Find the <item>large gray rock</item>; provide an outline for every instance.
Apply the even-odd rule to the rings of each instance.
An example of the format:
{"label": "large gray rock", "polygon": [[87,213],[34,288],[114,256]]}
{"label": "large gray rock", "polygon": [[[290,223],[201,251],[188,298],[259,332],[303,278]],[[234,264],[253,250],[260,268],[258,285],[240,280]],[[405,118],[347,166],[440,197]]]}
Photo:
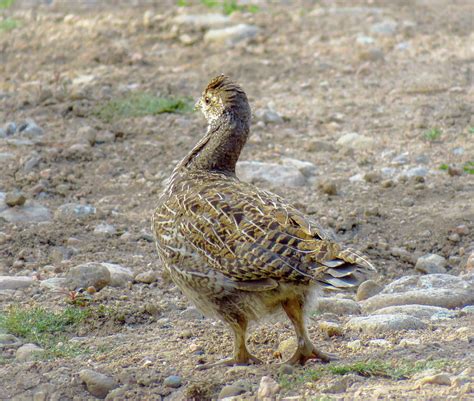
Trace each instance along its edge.
{"label": "large gray rock", "polygon": [[92,286],[99,290],[111,283],[111,274],[108,268],[101,263],[93,262],[83,264],[71,267],[66,276],[68,286],[70,289],[85,288]]}
{"label": "large gray rock", "polygon": [[252,25],[242,24],[238,25],[224,28],[216,29],[212,29],[207,32],[204,36],[204,41],[208,43],[213,43],[224,44],[230,46],[234,45],[239,42],[243,40],[250,39],[254,37],[260,32],[260,28]]}
{"label": "large gray rock", "polygon": [[317,173],[317,169],[316,165],[310,162],[306,161],[304,161],[292,158],[285,157],[281,159],[281,160],[283,164],[284,165],[297,168],[305,177],[310,177]]}
{"label": "large gray rock", "polygon": [[0,220],[2,218],[11,223],[34,223],[48,221],[51,219],[51,214],[48,208],[33,201],[28,201],[24,204],[20,206],[11,207],[7,205],[6,193],[0,192]]}
{"label": "large gray rock", "polygon": [[405,330],[425,329],[426,325],[422,321],[412,316],[400,314],[392,315],[385,314],[381,315],[377,315],[358,317],[351,318],[346,325],[346,328],[353,330],[362,332],[366,334],[376,334],[394,332]]}
{"label": "large gray rock", "polygon": [[104,263],[100,263],[109,270],[111,279],[109,285],[115,287],[122,287],[126,286],[129,282],[133,281],[133,272],[129,268],[116,264],[102,262]]}
{"label": "large gray rock", "polygon": [[244,161],[237,163],[236,170],[237,176],[244,181],[255,183],[266,183],[280,187],[298,187],[306,185],[306,179],[299,169],[293,166],[254,161]]}
{"label": "large gray rock", "polygon": [[446,269],[445,267],[447,262],[445,258],[439,255],[435,254],[427,254],[418,258],[415,267],[415,269],[421,272],[426,274],[441,273],[445,273]]}
{"label": "large gray rock", "polygon": [[82,219],[87,217],[96,213],[96,208],[90,205],[85,205],[73,203],[62,204],[56,211],[55,214],[55,218],[65,221],[77,219]]}
{"label": "large gray rock", "polygon": [[17,360],[20,362],[30,361],[35,359],[45,352],[45,350],[41,348],[34,344],[29,343],[22,346],[18,348],[15,355]]}
{"label": "large gray rock", "polygon": [[34,284],[35,280],[33,278],[26,276],[0,276],[0,290],[15,290],[28,287]]}
{"label": "large gray rock", "polygon": [[392,315],[401,314],[415,317],[419,319],[430,319],[433,315],[447,313],[453,313],[448,309],[436,306],[424,305],[395,305],[379,309],[372,314],[383,315],[387,314]]}
{"label": "large gray rock", "polygon": [[117,387],[118,387],[118,383],[111,377],[95,371],[88,369],[84,369],[79,372],[79,376],[81,380],[85,383],[89,392],[94,396],[101,399],[104,399],[110,391]]}
{"label": "large gray rock", "polygon": [[357,315],[361,313],[361,308],[359,304],[353,300],[333,297],[326,297],[322,298],[319,298],[317,302],[317,311],[321,313],[333,313],[340,316],[349,315]]}

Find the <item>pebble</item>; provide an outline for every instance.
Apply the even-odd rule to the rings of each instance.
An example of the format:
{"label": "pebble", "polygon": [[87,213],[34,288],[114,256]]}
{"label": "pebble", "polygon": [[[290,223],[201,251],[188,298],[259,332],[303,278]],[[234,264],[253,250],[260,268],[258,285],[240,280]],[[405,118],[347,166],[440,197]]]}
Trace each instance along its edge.
{"label": "pebble", "polygon": [[373,183],[377,183],[381,181],[382,179],[382,175],[377,172],[372,171],[367,173],[363,176],[363,178],[366,182]]}
{"label": "pebble", "polygon": [[306,177],[310,177],[314,175],[317,171],[317,169],[316,165],[310,162],[291,158],[290,158],[285,157],[281,159],[283,165],[291,166],[296,168]]}
{"label": "pebble", "polygon": [[6,152],[0,152],[0,162],[8,161],[9,160],[14,158],[16,156],[12,153]]}
{"label": "pebble", "polygon": [[375,43],[375,39],[372,37],[364,35],[359,34],[356,39],[356,43],[362,45],[371,45]]}
{"label": "pebble", "polygon": [[89,262],[84,264],[78,265],[70,268],[66,275],[67,282],[69,289],[85,288],[94,286],[98,291],[111,283],[111,275],[109,269],[101,263],[95,262]]}
{"label": "pebble", "polygon": [[194,320],[201,320],[205,317],[204,316],[197,308],[193,307],[188,307],[187,309],[183,310],[180,314],[180,315],[183,319]]}
{"label": "pebble", "polygon": [[370,29],[370,33],[377,34],[387,36],[392,36],[396,33],[398,25],[396,21],[389,19],[388,19],[381,22],[373,24]]}
{"label": "pebble", "polygon": [[332,143],[330,142],[319,140],[311,140],[305,144],[305,149],[309,152],[334,152],[336,149]]}
{"label": "pebble", "polygon": [[11,136],[15,134],[17,129],[17,126],[15,122],[9,122],[5,124],[4,129],[6,136]]}
{"label": "pebble", "polygon": [[421,386],[428,384],[449,385],[447,386],[451,385],[451,380],[449,375],[445,373],[438,373],[438,374],[426,376],[418,380],[418,384]]}
{"label": "pebble", "polygon": [[179,388],[182,384],[182,379],[180,376],[174,375],[170,375],[172,376],[168,376],[163,382],[163,385],[167,387],[174,388]]}
{"label": "pebble", "polygon": [[126,267],[116,264],[102,262],[101,264],[107,268],[110,274],[110,286],[115,287],[125,287],[129,283],[133,281],[133,274],[132,270]]}
{"label": "pebble", "polygon": [[345,134],[338,139],[336,143],[337,145],[353,149],[369,149],[375,146],[375,141],[373,138],[362,135],[355,132]]}
{"label": "pebble", "polygon": [[18,361],[21,362],[31,361],[36,359],[38,357],[45,352],[45,350],[35,344],[28,343],[23,345],[17,349],[15,356]]}
{"label": "pebble", "polygon": [[67,279],[65,278],[57,277],[54,277],[40,281],[40,287],[56,290],[67,287]]}
{"label": "pebble", "polygon": [[454,232],[461,236],[466,236],[468,235],[470,231],[468,227],[465,225],[463,224],[456,227],[455,226]]}
{"label": "pebble", "polygon": [[223,387],[219,393],[218,398],[219,400],[224,398],[231,397],[235,397],[240,395],[246,392],[247,390],[243,387],[239,385],[231,384],[232,385],[227,385]]}
{"label": "pebble", "polygon": [[390,179],[386,179],[381,182],[381,186],[384,188],[389,188],[394,186],[395,185],[394,181]]}
{"label": "pebble", "polygon": [[77,219],[75,218],[81,219],[87,217],[96,213],[96,208],[90,205],[86,205],[73,203],[62,204],[55,212],[55,217],[61,220],[68,221],[66,220]]}
{"label": "pebble", "polygon": [[113,225],[105,223],[99,223],[94,229],[94,234],[98,235],[102,235],[111,236],[115,234],[117,230],[116,229]]}
{"label": "pebble", "polygon": [[298,168],[291,166],[272,163],[253,161],[243,161],[237,163],[236,170],[237,176],[244,181],[256,184],[261,183],[265,183],[280,187],[298,187],[305,186],[307,182],[305,176],[300,172]]}
{"label": "pebble", "polygon": [[472,252],[468,257],[466,262],[465,269],[465,270],[469,272],[470,271],[474,271],[474,252]]}
{"label": "pebble", "polygon": [[86,385],[88,392],[97,398],[104,399],[110,391],[118,387],[118,383],[111,377],[101,373],[95,371],[90,369],[84,369],[79,372],[79,377]]}
{"label": "pebble", "polygon": [[39,165],[42,159],[41,158],[37,152],[32,152],[29,156],[27,160],[23,163],[23,169],[26,173],[31,171]]}
{"label": "pebble", "polygon": [[275,111],[271,109],[260,109],[255,112],[255,114],[257,118],[265,123],[270,124],[279,124],[283,123],[283,119],[280,114]]}
{"label": "pebble", "polygon": [[43,129],[36,124],[33,120],[28,120],[22,124],[18,127],[18,130],[21,135],[31,139],[33,139],[39,136],[42,136],[44,133]]}
{"label": "pebble", "polygon": [[419,319],[430,319],[433,315],[445,313],[454,313],[448,309],[436,306],[426,305],[419,305],[415,304],[413,305],[396,305],[383,308],[377,310],[373,313],[378,315],[387,314],[402,314],[411,316],[415,317]]}
{"label": "pebble", "polygon": [[91,146],[94,146],[96,142],[96,137],[97,133],[95,129],[89,126],[84,126],[79,128],[76,135],[80,143],[87,143]]}
{"label": "pebble", "polygon": [[7,192],[5,198],[5,202],[8,206],[12,207],[17,206],[21,206],[25,204],[26,198],[24,194],[22,192],[18,191],[14,191],[12,192]]}
{"label": "pebble", "polygon": [[27,202],[20,207],[11,207],[6,204],[6,194],[1,192],[0,193],[0,219],[2,218],[9,222],[14,223],[36,223],[51,220],[51,214],[49,209],[35,202],[31,201]]}
{"label": "pebble", "polygon": [[359,304],[353,300],[333,297],[326,297],[322,298],[319,298],[317,304],[317,311],[321,313],[333,313],[339,316],[352,315],[357,315],[361,313],[361,308]]}
{"label": "pebble", "polygon": [[276,394],[278,394],[280,390],[280,386],[272,377],[268,376],[262,376],[257,393],[257,399],[263,401],[271,401],[275,399]]}
{"label": "pebble", "polygon": [[383,288],[383,287],[374,281],[372,280],[368,280],[362,283],[361,283],[357,290],[356,296],[356,300],[359,301],[365,300],[381,292]]}
{"label": "pebble", "polygon": [[427,176],[428,172],[428,169],[424,167],[420,166],[418,167],[411,168],[403,172],[403,175],[410,178],[415,177],[423,177]]}
{"label": "pebble", "polygon": [[419,271],[425,274],[442,273],[446,273],[446,266],[447,262],[444,257],[436,254],[427,254],[418,258],[415,266],[415,270]]}
{"label": "pebble", "polygon": [[354,317],[349,320],[346,326],[349,329],[365,333],[371,335],[378,335],[381,333],[387,333],[405,330],[412,330],[423,329],[427,327],[422,321],[412,316],[400,314],[392,315],[383,314],[385,315],[376,315],[360,317]]}
{"label": "pebble", "polygon": [[427,164],[429,162],[429,158],[428,156],[424,154],[420,154],[415,157],[415,162],[421,164]]}
{"label": "pebble", "polygon": [[335,182],[328,180],[323,180],[323,181],[319,183],[319,187],[323,193],[324,193],[331,196],[337,195],[337,187],[335,183]]}
{"label": "pebble", "polygon": [[383,348],[390,348],[392,347],[392,343],[391,342],[384,339],[373,339],[368,342],[368,346],[371,346]]}
{"label": "pebble", "polygon": [[16,337],[10,334],[8,334],[0,333],[0,349],[6,347],[4,346],[12,347],[21,345],[21,341]]}
{"label": "pebble", "polygon": [[343,331],[341,326],[339,324],[332,322],[324,321],[320,321],[319,324],[319,328],[324,332],[330,337],[340,336],[343,335]]}
{"label": "pebble", "polygon": [[204,36],[204,42],[209,43],[218,43],[230,46],[234,45],[243,40],[254,38],[260,32],[260,28],[252,25],[242,24],[238,25],[224,28],[216,29],[210,29]]}
{"label": "pebble", "polygon": [[15,290],[29,287],[34,284],[35,280],[33,278],[26,276],[0,276],[0,290]]}
{"label": "pebble", "polygon": [[406,152],[397,156],[393,159],[392,158],[391,164],[396,165],[404,165],[408,163],[409,161],[409,153]]}
{"label": "pebble", "polygon": [[134,277],[135,281],[144,283],[149,284],[150,284],[156,281],[157,279],[157,275],[155,271],[151,270],[150,270],[138,274]]}
{"label": "pebble", "polygon": [[280,342],[278,346],[278,352],[284,357],[288,357],[292,355],[290,354],[293,354],[297,348],[297,342],[295,338],[290,338]]}
{"label": "pebble", "polygon": [[197,15],[185,14],[176,16],[173,20],[174,23],[180,25],[186,25],[198,28],[216,28],[225,26],[230,24],[231,19],[227,16],[221,14],[213,13],[211,14],[195,14]]}
{"label": "pebble", "polygon": [[373,48],[363,49],[359,50],[358,56],[360,61],[374,61],[372,62],[380,61],[384,60],[385,56],[385,55],[382,49],[377,47],[371,47]]}
{"label": "pebble", "polygon": [[350,349],[355,351],[358,350],[362,349],[362,344],[361,340],[357,339],[346,343],[346,346]]}

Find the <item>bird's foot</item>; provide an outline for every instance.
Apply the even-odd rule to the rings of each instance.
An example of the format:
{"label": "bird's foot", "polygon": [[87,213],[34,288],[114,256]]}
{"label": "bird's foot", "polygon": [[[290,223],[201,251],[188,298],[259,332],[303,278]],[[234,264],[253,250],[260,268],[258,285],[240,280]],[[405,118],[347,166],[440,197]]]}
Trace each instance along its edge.
{"label": "bird's foot", "polygon": [[313,359],[318,359],[323,363],[327,363],[338,360],[337,354],[327,353],[317,350],[312,344],[311,347],[303,348],[298,348],[292,357],[291,357],[286,361],[282,364],[297,365],[304,365],[308,360]]}
{"label": "bird's foot", "polygon": [[253,355],[249,354],[244,358],[234,358],[236,357],[224,359],[216,362],[199,365],[195,368],[198,370],[205,370],[213,367],[220,366],[234,366],[239,365],[241,366],[257,364],[263,364],[263,361]]}

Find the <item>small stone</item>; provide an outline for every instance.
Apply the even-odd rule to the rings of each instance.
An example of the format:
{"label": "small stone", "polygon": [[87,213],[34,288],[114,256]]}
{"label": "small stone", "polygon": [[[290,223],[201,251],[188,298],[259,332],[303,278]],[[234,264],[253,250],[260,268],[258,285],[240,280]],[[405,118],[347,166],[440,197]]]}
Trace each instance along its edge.
{"label": "small stone", "polygon": [[325,180],[319,184],[319,186],[322,192],[328,195],[332,196],[337,195],[337,187],[335,183],[331,181]]}
{"label": "small stone", "polygon": [[318,140],[314,140],[307,142],[305,145],[305,149],[309,152],[333,152],[336,150],[335,149],[334,145],[330,142]]}
{"label": "small stone", "polygon": [[62,205],[57,209],[55,213],[55,217],[65,221],[73,219],[82,219],[87,217],[96,213],[96,208],[90,205],[86,205],[71,203],[66,204]]}
{"label": "small stone", "polygon": [[34,284],[35,280],[31,277],[25,276],[0,276],[0,290],[15,290],[19,289],[26,288]]}
{"label": "small stone", "polygon": [[392,36],[396,33],[398,25],[396,21],[389,19],[388,19],[381,22],[373,24],[370,29],[370,32],[376,34],[387,36]]}
{"label": "small stone", "polygon": [[382,177],[379,173],[372,171],[367,173],[363,176],[363,178],[366,182],[373,183],[377,183],[381,181]]}
{"label": "small stone", "polygon": [[204,316],[197,308],[193,307],[188,307],[188,308],[181,312],[180,315],[182,318],[190,320],[201,320],[205,317]]}
{"label": "small stone", "polygon": [[297,348],[297,343],[295,338],[291,338],[284,340],[279,343],[278,350],[279,354],[283,356],[284,357],[288,357],[292,355],[290,354],[293,354]]}
{"label": "small stone", "polygon": [[85,383],[89,392],[94,396],[101,399],[104,399],[110,391],[118,387],[118,383],[111,377],[101,373],[88,369],[84,369],[79,372],[79,376],[81,380]]}
{"label": "small stone", "polygon": [[246,392],[246,388],[237,385],[231,384],[233,385],[227,385],[223,387],[219,393],[218,398],[219,400],[222,399],[229,397],[235,397],[242,394]]}
{"label": "small stone", "polygon": [[29,120],[19,126],[18,130],[21,135],[31,139],[33,139],[44,134],[43,129],[38,126],[33,120]]}
{"label": "small stone", "polygon": [[10,207],[19,206],[21,206],[25,204],[26,199],[25,195],[21,192],[17,191],[12,191],[14,192],[10,192],[6,193],[5,199],[5,203]]}
{"label": "small stone", "polygon": [[458,226],[454,229],[454,232],[461,236],[466,236],[468,235],[470,231],[468,227],[467,226],[463,224]]}
{"label": "small stone", "polygon": [[377,47],[373,47],[371,48],[364,48],[359,50],[359,52],[358,56],[360,61],[374,61],[372,62],[380,61],[384,60],[385,56],[383,50]]}
{"label": "small stone", "polygon": [[429,319],[433,316],[437,314],[448,313],[448,314],[453,312],[443,307],[427,305],[418,305],[396,305],[383,308],[379,309],[372,313],[377,315],[388,314],[402,314],[411,316],[415,317],[419,319]]}
{"label": "small stone", "polygon": [[353,149],[370,149],[375,146],[375,141],[373,138],[358,134],[359,133],[351,132],[353,133],[348,133],[342,136],[338,139],[336,143],[337,145]]}
{"label": "small stone", "polygon": [[448,175],[452,177],[460,176],[463,174],[463,170],[461,168],[454,166],[450,166],[452,165],[448,166]]}
{"label": "small stone", "polygon": [[96,142],[96,137],[97,133],[95,129],[89,126],[84,126],[79,128],[77,132],[77,136],[80,142],[83,143],[87,143],[91,146],[94,146]]}
{"label": "small stone", "polygon": [[361,308],[359,304],[353,300],[333,297],[318,298],[317,311],[321,313],[333,313],[339,316],[352,315],[357,315],[361,313]]}
{"label": "small stone", "polygon": [[279,373],[282,375],[292,375],[295,371],[294,367],[292,365],[286,364],[284,364],[279,367]]}
{"label": "small stone", "polygon": [[405,176],[410,178],[423,177],[427,176],[428,172],[428,169],[420,166],[421,167],[415,167],[407,170],[403,173]]}
{"label": "small stone", "polygon": [[461,239],[459,234],[457,233],[452,233],[448,236],[448,240],[455,243],[459,242]]}
{"label": "small stone", "polygon": [[400,347],[404,347],[406,348],[420,345],[421,343],[420,339],[406,339],[404,338],[400,340],[399,345]]}
{"label": "small stone", "polygon": [[284,165],[291,166],[296,168],[306,177],[310,177],[314,175],[317,171],[317,167],[313,163],[296,159],[283,157],[281,160]]}
{"label": "small stone", "polygon": [[275,399],[276,394],[278,394],[280,390],[280,386],[272,377],[268,376],[262,376],[257,393],[257,399],[264,401],[270,401]]}
{"label": "small stone", "polygon": [[418,258],[415,267],[416,270],[421,272],[425,274],[442,273],[446,273],[446,263],[447,263],[445,258],[439,255],[435,254],[427,254]]}
{"label": "small stone", "polygon": [[134,281],[141,282],[146,284],[150,284],[156,281],[157,279],[156,271],[150,270],[149,271],[143,272],[136,275],[134,279],[136,280]]}
{"label": "small stone", "polygon": [[414,199],[409,197],[406,197],[401,200],[401,205],[405,207],[411,207],[415,205],[415,201]]}
{"label": "small stone", "polygon": [[168,376],[163,382],[163,385],[167,387],[174,388],[179,388],[182,384],[182,379],[180,376],[174,375],[170,375],[172,376]]}
{"label": "small stone", "polygon": [[115,134],[109,131],[101,131],[96,134],[95,143],[96,144],[100,144],[111,143],[115,142],[116,137]]}
{"label": "small stone", "polygon": [[261,110],[257,110],[255,114],[257,118],[265,123],[270,124],[279,124],[283,123],[283,119],[280,114],[279,114],[275,111],[271,109],[259,109]]}
{"label": "small stone", "polygon": [[368,280],[362,283],[361,283],[357,290],[356,296],[356,300],[359,301],[365,300],[377,294],[381,291],[383,287],[379,285],[379,284],[372,280]]}
{"label": "small stone", "polygon": [[224,44],[228,46],[232,46],[244,40],[252,39],[260,32],[260,28],[252,25],[242,24],[238,25],[224,28],[216,29],[212,29],[207,32],[204,36],[204,42],[209,43],[213,43]]}
{"label": "small stone", "polygon": [[324,321],[320,321],[319,324],[319,328],[324,332],[330,337],[339,336],[341,336],[343,333],[342,327],[338,324],[333,322]]}
{"label": "small stone", "polygon": [[408,159],[409,154],[408,153],[404,153],[397,156],[393,159],[392,158],[391,164],[396,165],[404,165],[408,163],[409,161],[409,157]]}
{"label": "small stone", "polygon": [[197,15],[185,14],[176,16],[173,20],[174,23],[180,25],[186,25],[197,28],[213,28],[222,27],[227,25],[231,23],[231,19],[227,16],[221,14],[213,13],[211,14],[195,14]]}
{"label": "small stone", "polygon": [[21,341],[16,337],[10,334],[8,334],[0,333],[0,349],[6,346],[12,347],[16,345],[21,345]]}
{"label": "small stone", "polygon": [[369,341],[368,345],[371,346],[383,348],[390,348],[392,347],[392,343],[384,339],[374,339]]}
{"label": "small stone", "polygon": [[45,350],[41,348],[34,344],[28,343],[18,348],[15,355],[16,359],[20,362],[23,362],[35,360],[45,352]]}
{"label": "small stone", "polygon": [[40,281],[40,287],[41,287],[53,290],[59,290],[67,286],[67,279],[59,277],[54,277]]}
{"label": "small stone", "polygon": [[354,351],[359,350],[362,348],[362,341],[357,339],[346,343],[346,345],[349,349],[354,350]]}
{"label": "small stone", "polygon": [[237,176],[244,181],[256,184],[261,183],[265,183],[280,187],[298,187],[305,186],[307,182],[305,177],[298,169],[293,166],[283,165],[272,163],[253,161],[242,161],[237,163],[236,171]]}
{"label": "small stone", "polygon": [[390,179],[386,179],[381,182],[381,186],[384,188],[389,188],[394,186],[395,185],[394,181]]}
{"label": "small stone", "polygon": [[40,163],[42,159],[41,158],[37,152],[32,152],[27,160],[23,163],[23,168],[25,172],[29,172],[36,168]]}
{"label": "small stone", "polygon": [[418,382],[419,385],[422,386],[426,384],[450,385],[451,385],[451,380],[448,374],[444,373],[440,373],[438,374],[432,375],[421,378]]}
{"label": "small stone", "polygon": [[92,262],[82,264],[70,268],[66,275],[67,282],[70,289],[85,288],[92,286],[99,290],[110,284],[111,280],[111,275],[109,270],[102,263]]}
{"label": "small stone", "polygon": [[117,287],[125,287],[129,283],[133,281],[133,272],[128,268],[117,264],[107,263],[103,262],[102,265],[108,269],[110,273],[110,286]]}
{"label": "small stone", "polygon": [[474,271],[474,252],[472,252],[468,257],[466,262],[465,269],[467,271]]}
{"label": "small stone", "polygon": [[15,134],[17,129],[17,126],[15,122],[9,122],[5,124],[4,128],[6,136],[11,136]]}
{"label": "small stone", "polygon": [[113,225],[105,223],[101,223],[97,225],[94,230],[94,234],[98,235],[102,235],[111,236],[115,234],[117,230],[116,229]]}
{"label": "small stone", "polygon": [[353,330],[373,335],[383,333],[395,332],[405,330],[414,330],[426,328],[426,324],[415,317],[401,314],[395,315],[375,315],[364,317],[352,317],[347,324],[347,328]]}

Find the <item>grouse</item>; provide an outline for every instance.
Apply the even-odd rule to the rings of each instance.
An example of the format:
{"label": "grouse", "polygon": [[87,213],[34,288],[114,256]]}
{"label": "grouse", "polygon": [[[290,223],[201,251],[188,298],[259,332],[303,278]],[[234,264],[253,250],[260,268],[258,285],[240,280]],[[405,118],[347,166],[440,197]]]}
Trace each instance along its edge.
{"label": "grouse", "polygon": [[297,348],[294,354],[286,363],[303,365],[308,359],[319,359],[326,363],[332,356],[316,348],[309,339],[304,320],[304,312],[313,295],[321,295],[323,288],[340,289],[353,288],[366,279],[367,275],[375,269],[369,260],[358,251],[341,245],[315,221],[292,206],[279,196],[237,179],[235,172],[236,163],[249,135],[251,112],[247,96],[240,86],[224,75],[220,75],[210,81],[196,105],[203,113],[208,122],[207,132],[197,144],[175,167],[160,196],[153,217],[152,226],[160,261],[174,282],[189,299],[206,315],[219,318],[230,326],[234,335],[234,349],[232,358],[204,366],[261,363],[246,347],[246,332],[249,324],[282,309],[293,324],[297,338]]}

